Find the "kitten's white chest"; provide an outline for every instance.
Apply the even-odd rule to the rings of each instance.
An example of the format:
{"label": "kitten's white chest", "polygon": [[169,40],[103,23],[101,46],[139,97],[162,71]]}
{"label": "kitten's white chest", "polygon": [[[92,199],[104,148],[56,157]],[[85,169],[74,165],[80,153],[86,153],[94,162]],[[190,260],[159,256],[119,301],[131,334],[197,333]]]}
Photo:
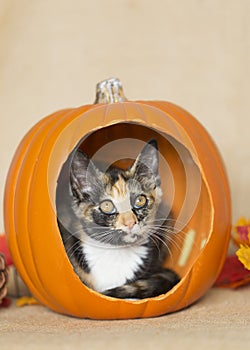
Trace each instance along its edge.
{"label": "kitten's white chest", "polygon": [[146,257],[148,249],[142,246],[135,246],[120,248],[102,244],[95,242],[95,243],[90,239],[85,242],[83,248],[84,254],[90,268],[91,279],[93,287],[96,291],[100,292],[123,285],[128,279],[132,279],[139,266],[143,263],[143,258]]}

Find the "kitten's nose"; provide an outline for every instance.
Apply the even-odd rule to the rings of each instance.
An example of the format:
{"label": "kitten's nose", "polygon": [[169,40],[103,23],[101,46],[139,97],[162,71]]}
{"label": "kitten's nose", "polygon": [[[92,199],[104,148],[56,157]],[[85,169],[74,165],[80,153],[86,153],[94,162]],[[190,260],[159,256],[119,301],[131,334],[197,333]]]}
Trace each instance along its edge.
{"label": "kitten's nose", "polygon": [[124,226],[126,226],[130,229],[132,229],[135,224],[135,221],[132,219],[128,219],[130,220],[126,220],[124,224],[126,225]]}
{"label": "kitten's nose", "polygon": [[122,222],[124,226],[126,226],[131,230],[134,226],[136,223],[136,218],[134,214],[129,212],[128,213],[124,213],[123,216],[122,221],[124,222]]}

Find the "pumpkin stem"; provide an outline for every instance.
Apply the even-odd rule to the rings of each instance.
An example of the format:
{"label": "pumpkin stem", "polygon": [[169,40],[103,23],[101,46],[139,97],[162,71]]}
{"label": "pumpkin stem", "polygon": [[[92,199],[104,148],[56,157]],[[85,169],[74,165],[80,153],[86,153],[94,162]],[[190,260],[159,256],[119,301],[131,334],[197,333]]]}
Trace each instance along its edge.
{"label": "pumpkin stem", "polygon": [[127,100],[127,99],[124,94],[122,84],[120,80],[116,78],[110,78],[100,82],[96,85],[96,99],[94,103],[95,104],[104,103],[108,104],[112,103],[123,102]]}

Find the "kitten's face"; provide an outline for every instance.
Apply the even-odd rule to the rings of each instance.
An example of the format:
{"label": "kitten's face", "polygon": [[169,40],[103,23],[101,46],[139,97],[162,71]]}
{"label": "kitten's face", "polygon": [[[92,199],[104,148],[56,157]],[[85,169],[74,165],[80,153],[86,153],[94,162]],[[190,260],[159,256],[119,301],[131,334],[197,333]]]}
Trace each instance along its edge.
{"label": "kitten's face", "polygon": [[124,171],[116,168],[107,171],[105,174],[96,168],[86,155],[77,150],[73,160],[71,170],[71,187],[74,198],[73,210],[82,227],[83,231],[92,238],[97,241],[116,246],[120,246],[146,242],[150,233],[161,198],[160,179],[158,173],[158,153],[156,141],[151,141],[144,147],[131,168]]}

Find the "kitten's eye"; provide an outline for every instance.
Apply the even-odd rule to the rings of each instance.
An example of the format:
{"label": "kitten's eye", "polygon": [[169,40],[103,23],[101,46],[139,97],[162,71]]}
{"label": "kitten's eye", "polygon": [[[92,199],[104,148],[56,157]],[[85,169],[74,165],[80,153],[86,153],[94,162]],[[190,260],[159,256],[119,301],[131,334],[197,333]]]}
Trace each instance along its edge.
{"label": "kitten's eye", "polygon": [[114,214],[116,213],[116,209],[113,203],[111,202],[113,201],[107,200],[103,200],[105,201],[101,202],[100,206],[100,210],[105,214]]}
{"label": "kitten's eye", "polygon": [[135,200],[134,202],[134,206],[132,206],[136,209],[139,209],[144,207],[146,205],[147,201],[147,199],[145,195],[138,195]]}

